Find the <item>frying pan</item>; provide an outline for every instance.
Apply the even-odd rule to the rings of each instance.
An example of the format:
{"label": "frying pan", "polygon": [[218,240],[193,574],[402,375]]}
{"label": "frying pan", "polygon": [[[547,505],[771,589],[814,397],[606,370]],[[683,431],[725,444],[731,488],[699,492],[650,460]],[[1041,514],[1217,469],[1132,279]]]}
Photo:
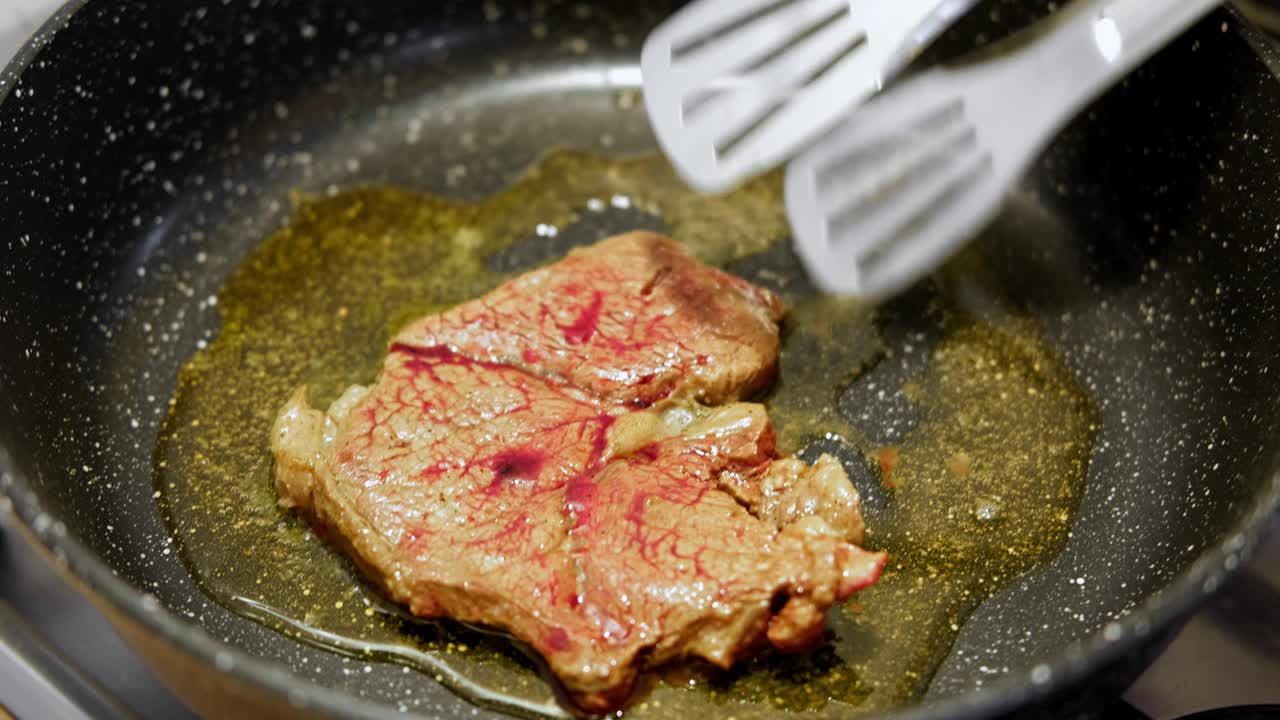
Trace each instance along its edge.
{"label": "frying pan", "polygon": [[[178,367],[217,329],[217,314],[197,311],[249,249],[288,216],[287,194],[376,181],[472,198],[500,189],[552,144],[615,152],[652,147],[643,115],[625,108],[617,91],[635,88],[637,44],[669,7],[547,2],[367,3],[356,0],[74,1],[58,13],[0,76],[0,503],[105,612],[129,643],[200,713],[398,715],[397,702],[427,716],[486,715],[425,676],[378,664],[352,674],[345,658],[306,646],[225,610],[200,593],[176,555],[152,494],[152,451]],[[1280,503],[1280,368],[1273,367],[1280,331],[1280,60],[1267,42],[1225,9],[1211,17],[1082,117],[1046,152],[1003,217],[976,248],[1098,403],[1099,432],[1078,517],[1062,554],[998,592],[970,617],[918,705],[892,713],[903,718],[991,717],[1034,706],[1047,713],[1077,711],[1125,686],[1184,618],[1249,556]],[[969,36],[982,37],[1044,9],[1044,3],[1006,3],[984,17]],[[456,123],[430,122],[411,145],[405,120],[422,107],[452,109]],[[496,140],[479,150],[460,139],[465,130]],[[461,180],[445,171],[460,162],[474,169]]]}

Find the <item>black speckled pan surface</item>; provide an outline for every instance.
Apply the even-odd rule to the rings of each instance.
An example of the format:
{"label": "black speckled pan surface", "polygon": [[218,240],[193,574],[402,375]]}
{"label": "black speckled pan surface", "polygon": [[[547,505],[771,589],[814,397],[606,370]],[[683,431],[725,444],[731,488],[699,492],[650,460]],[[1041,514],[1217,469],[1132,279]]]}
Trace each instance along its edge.
{"label": "black speckled pan surface", "polygon": [[[288,192],[381,181],[473,198],[501,187],[550,145],[570,141],[590,149],[641,149],[652,144],[642,113],[618,111],[615,91],[635,86],[638,44],[661,10],[618,5],[250,0],[194,2],[72,2],[0,75],[0,512],[13,512],[70,572],[119,613],[198,660],[208,673],[225,673],[312,712],[399,716],[398,703],[427,716],[485,715],[428,678],[396,666],[359,663],[300,644],[222,609],[199,592],[176,556],[152,495],[151,460],[158,428],[180,364],[217,330],[217,312],[207,301],[246,250],[286,217]],[[980,247],[1099,404],[1102,422],[1079,518],[1062,556],[997,593],[969,620],[922,703],[901,717],[987,716],[1124,682],[1163,635],[1247,556],[1280,502],[1280,365],[1280,147],[1280,59],[1248,28],[1224,10],[1211,17],[1092,109],[1051,148]],[[450,167],[468,166],[465,183],[450,183]],[[423,125],[423,108],[447,108]],[[464,133],[489,139],[478,149]]]}

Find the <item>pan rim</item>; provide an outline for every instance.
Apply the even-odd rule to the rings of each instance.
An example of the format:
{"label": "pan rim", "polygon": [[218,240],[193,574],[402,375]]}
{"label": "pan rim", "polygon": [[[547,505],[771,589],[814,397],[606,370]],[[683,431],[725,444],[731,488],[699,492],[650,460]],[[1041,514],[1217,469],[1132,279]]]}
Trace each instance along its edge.
{"label": "pan rim", "polygon": [[[941,720],[958,717],[986,717],[1009,711],[1046,698],[1059,689],[1072,686],[1134,650],[1146,638],[1163,629],[1174,628],[1222,586],[1223,581],[1240,570],[1280,519],[1280,453],[1278,449],[1269,462],[1270,487],[1262,489],[1253,503],[1221,541],[1205,549],[1195,561],[1158,592],[1146,597],[1129,615],[1071,643],[1029,673],[1011,673],[982,688],[885,712],[880,716],[897,720]],[[153,595],[121,579],[95,554],[48,515],[4,443],[0,444],[0,498],[8,497],[11,511],[0,505],[0,513],[17,519],[22,536],[32,540],[63,571],[79,582],[73,584],[79,592],[89,591],[122,615],[217,672],[223,672],[236,681],[288,702],[300,710],[312,710],[334,715],[400,719],[405,715],[386,705],[335,690],[210,635],[202,626],[159,604]],[[13,84],[53,35],[91,0],[70,0],[51,16],[0,72],[0,103],[8,96]],[[1216,20],[1227,16],[1232,30],[1244,38],[1275,78],[1280,82],[1280,52],[1275,43],[1229,6],[1211,17]],[[231,657],[231,670],[219,671],[213,669]]]}

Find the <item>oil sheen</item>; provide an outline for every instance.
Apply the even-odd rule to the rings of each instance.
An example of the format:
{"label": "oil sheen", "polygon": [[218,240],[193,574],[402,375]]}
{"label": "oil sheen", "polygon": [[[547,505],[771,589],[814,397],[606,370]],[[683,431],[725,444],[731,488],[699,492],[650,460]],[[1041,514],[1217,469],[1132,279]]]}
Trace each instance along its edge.
{"label": "oil sheen", "polygon": [[155,474],[167,520],[187,566],[205,591],[225,606],[300,640],[361,658],[408,664],[480,704],[528,717],[566,715],[534,657],[499,633],[454,623],[417,621],[388,604],[300,520],[277,508],[268,431],[292,389],[308,384],[314,404],[323,408],[350,384],[372,382],[390,336],[408,319],[481,295],[513,275],[562,256],[569,247],[642,226],[667,232],[704,260],[776,290],[788,303],[779,380],[764,398],[785,452],[838,454],[863,494],[870,546],[892,556],[881,581],[831,613],[823,645],[802,656],[763,655],[722,674],[695,667],[670,668],[650,677],[625,715],[636,718],[682,716],[753,718],[803,711],[814,718],[896,706],[918,700],[970,611],[1016,576],[1053,558],[1065,543],[1079,502],[1096,427],[1093,406],[1030,322],[1011,307],[975,312],[926,287],[878,312],[812,291],[790,251],[778,177],[765,177],[719,199],[694,195],[657,156],[608,159],[562,150],[546,156],[510,189],[471,205],[394,188],[358,188],[322,198],[298,198],[293,220],[253,250],[217,295],[223,321],[219,337],[183,367],[155,456]]}

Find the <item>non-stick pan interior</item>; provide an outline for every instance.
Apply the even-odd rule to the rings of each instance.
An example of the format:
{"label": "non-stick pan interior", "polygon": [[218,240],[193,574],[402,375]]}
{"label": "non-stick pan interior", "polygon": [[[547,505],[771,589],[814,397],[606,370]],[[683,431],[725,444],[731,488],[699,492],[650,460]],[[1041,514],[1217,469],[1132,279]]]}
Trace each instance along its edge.
{"label": "non-stick pan interior", "polygon": [[[0,306],[0,469],[28,522],[50,543],[73,537],[122,578],[231,647],[280,663],[304,678],[386,706],[453,717],[472,709],[429,677],[310,648],[224,610],[198,591],[175,554],[153,497],[152,452],[179,366],[219,329],[215,293],[238,259],[289,215],[291,190],[319,193],[359,183],[390,183],[472,198],[500,189],[548,147],[565,145],[607,152],[646,149],[653,143],[636,96],[638,44],[663,9],[582,4],[275,2],[248,3],[88,2],[0,92],[0,235],[4,247]],[[1058,559],[1003,589],[971,617],[928,692],[939,701],[1011,677],[1045,683],[1084,655],[1083,638],[1124,645],[1147,626],[1121,619],[1191,569],[1207,549],[1225,546],[1230,554],[1193,570],[1204,591],[1213,589],[1253,536],[1245,531],[1275,504],[1276,379],[1269,368],[1280,330],[1277,302],[1280,138],[1280,86],[1243,31],[1220,12],[1076,122],[1045,157],[976,250],[1029,310],[1098,404],[1101,421],[1082,508],[1067,548]],[[983,285],[959,270],[945,275],[948,291],[982,302]],[[1155,602],[1181,605],[1189,588],[1181,584]],[[234,672],[238,655],[227,652],[217,666]]]}

